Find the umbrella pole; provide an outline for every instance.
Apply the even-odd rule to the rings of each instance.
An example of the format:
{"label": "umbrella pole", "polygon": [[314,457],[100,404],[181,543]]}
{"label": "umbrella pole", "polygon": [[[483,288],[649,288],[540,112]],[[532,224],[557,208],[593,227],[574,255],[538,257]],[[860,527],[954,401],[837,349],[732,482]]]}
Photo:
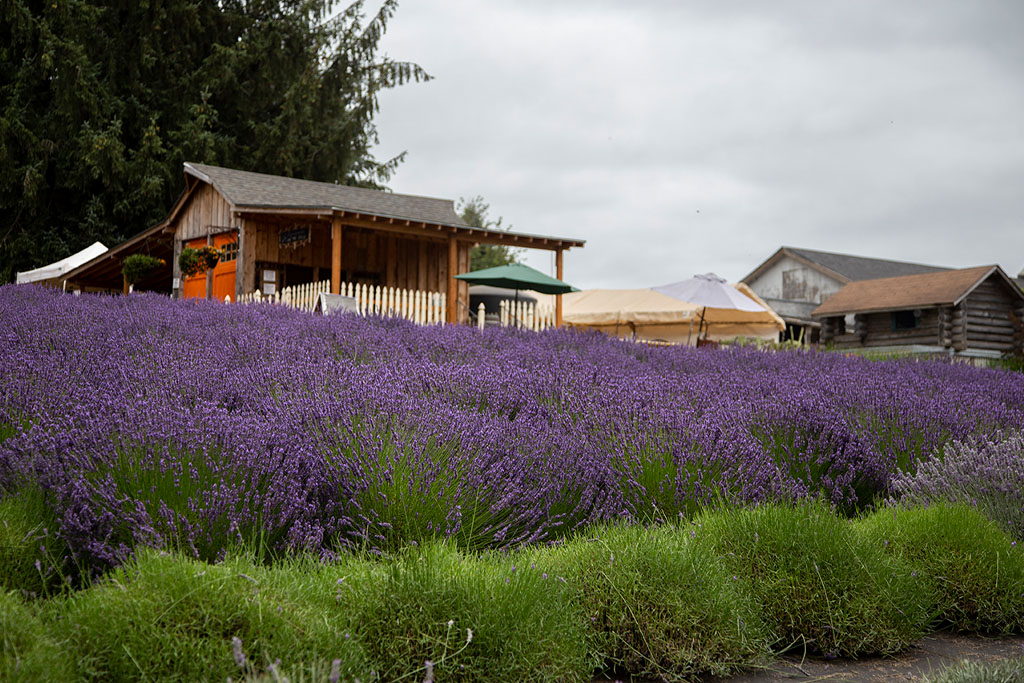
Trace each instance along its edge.
{"label": "umbrella pole", "polygon": [[[702,329],[704,325],[705,314],[706,310],[706,305],[702,310],[700,321],[700,325],[698,331],[698,345],[700,338]],[[704,337],[706,340],[706,328],[704,331]]]}

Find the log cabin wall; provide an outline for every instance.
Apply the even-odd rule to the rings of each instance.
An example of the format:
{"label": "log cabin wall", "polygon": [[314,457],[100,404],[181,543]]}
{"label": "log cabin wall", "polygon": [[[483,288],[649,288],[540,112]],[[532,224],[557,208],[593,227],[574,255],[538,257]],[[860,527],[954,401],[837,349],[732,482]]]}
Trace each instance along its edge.
{"label": "log cabin wall", "polygon": [[[939,316],[937,308],[922,308],[903,312],[889,311],[864,315],[866,330],[862,346],[869,347],[908,345],[921,345],[934,346],[939,343]],[[914,316],[917,323],[915,327],[908,329],[894,329],[893,316],[898,313],[903,313]],[[916,311],[920,311],[920,315],[914,315]]]}
{"label": "log cabin wall", "polygon": [[826,334],[835,348],[847,348],[878,347],[904,345],[926,345],[933,346],[939,344],[939,311],[934,308],[917,309],[921,314],[915,317],[918,325],[909,329],[893,329],[893,311],[856,314],[854,328],[850,331],[844,327],[842,317],[830,317],[823,320],[823,342]]}
{"label": "log cabin wall", "polygon": [[963,305],[963,314],[965,323],[966,343],[969,348],[1011,352],[1019,348],[1019,342],[1015,336],[1015,329],[1010,313],[1017,315],[1021,305],[1020,297],[1015,295],[1001,279],[992,275],[969,293]]}
{"label": "log cabin wall", "polygon": [[841,343],[839,339],[846,336],[845,329],[845,321],[843,316],[830,316],[821,320],[821,335],[820,339],[822,344],[830,344],[837,346]]}

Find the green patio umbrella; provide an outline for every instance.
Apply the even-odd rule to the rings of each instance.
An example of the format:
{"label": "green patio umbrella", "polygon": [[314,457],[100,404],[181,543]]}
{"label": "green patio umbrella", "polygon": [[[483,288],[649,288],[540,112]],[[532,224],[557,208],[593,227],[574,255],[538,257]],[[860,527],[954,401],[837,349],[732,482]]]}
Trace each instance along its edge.
{"label": "green patio umbrella", "polygon": [[575,292],[580,290],[564,282],[525,265],[516,263],[455,275],[455,278],[473,284],[486,285],[515,290],[516,294],[515,300],[517,305],[519,289],[523,289],[553,295]]}
{"label": "green patio umbrella", "polygon": [[455,278],[474,284],[480,284],[517,290],[524,289],[552,295],[563,294],[580,290],[562,281],[547,275],[533,268],[520,264],[510,264],[456,275]]}

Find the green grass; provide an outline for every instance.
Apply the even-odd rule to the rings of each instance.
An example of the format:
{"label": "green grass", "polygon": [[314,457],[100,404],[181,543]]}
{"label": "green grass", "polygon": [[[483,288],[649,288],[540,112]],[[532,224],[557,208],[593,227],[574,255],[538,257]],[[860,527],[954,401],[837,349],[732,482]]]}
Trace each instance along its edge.
{"label": "green grass", "polygon": [[559,581],[564,581],[574,590],[573,602],[581,606],[588,630],[588,654],[595,667],[614,673],[626,673],[663,680],[687,680],[698,674],[728,675],[745,666],[763,664],[769,657],[768,634],[747,583],[734,579],[714,556],[699,551],[685,534],[675,527],[652,528],[616,526],[597,528],[558,547],[533,551],[523,557]]}
{"label": "green grass", "polygon": [[925,676],[924,683],[1018,683],[1024,679],[1024,657],[1017,658],[991,663],[978,662],[965,660],[938,673]]}
{"label": "green grass", "polygon": [[[333,576],[348,571],[345,562],[328,573],[310,561],[268,570],[240,557],[216,565],[153,551],[143,551],[133,560],[92,587],[53,604],[51,624],[55,633],[67,642],[67,653],[75,658],[80,681],[137,680],[186,681],[215,680],[257,672],[278,658],[288,667],[341,660],[341,670],[348,676],[366,676],[371,669],[364,650],[351,635],[351,621],[337,606]],[[232,639],[239,638],[248,661],[256,668],[242,668],[234,663]]]}
{"label": "green grass", "polygon": [[[437,681],[533,680],[586,682],[596,675],[685,681],[704,674],[725,675],[764,664],[772,653],[797,648],[828,655],[853,656],[901,651],[930,629],[951,624],[960,630],[1019,631],[1024,617],[1024,558],[1000,528],[967,506],[884,509],[852,522],[822,503],[715,509],[674,525],[596,527],[553,546],[473,555],[451,543],[432,542],[380,557],[345,555],[326,563],[305,555],[266,559],[236,554],[217,564],[154,550],[141,550],[133,560],[78,590],[28,591],[33,575],[22,573],[36,540],[7,557],[5,580],[20,586],[0,592],[0,680],[165,680],[326,681],[335,673],[343,680],[424,681],[430,667]],[[0,502],[8,528],[33,525],[29,514],[41,502],[25,498]]]}
{"label": "green grass", "polygon": [[73,669],[74,659],[64,652],[60,642],[51,636],[35,605],[26,602],[14,591],[0,591],[0,681],[64,681],[73,680]]}
{"label": "green grass", "polygon": [[367,571],[347,577],[338,589],[345,610],[361,625],[358,633],[383,680],[424,680],[426,660],[432,662],[437,680],[456,681],[523,680],[540,681],[587,681],[591,670],[585,659],[584,626],[566,585],[532,567],[517,565],[518,554],[489,554],[467,557],[448,545],[431,543],[421,548],[411,548]]}
{"label": "green grass", "polygon": [[773,636],[773,647],[780,652],[797,647],[826,655],[851,656],[896,653],[922,636],[929,617],[928,593],[904,565],[854,534],[849,523],[822,503],[802,503],[794,506],[771,504],[755,508],[724,510],[697,517],[691,527],[696,540],[706,552],[721,558],[732,575],[749,581]]}
{"label": "green grass", "polygon": [[996,633],[1024,632],[1024,553],[999,526],[976,509],[965,504],[938,504],[928,507],[886,507],[854,524],[857,534],[876,547],[910,565],[933,594],[937,607],[935,617],[941,625],[950,625],[958,631]]}
{"label": "green grass", "polygon": [[69,554],[63,544],[56,538],[57,522],[42,493],[34,487],[25,487],[17,494],[0,499],[0,590],[14,590],[30,597],[49,595],[61,589],[69,572],[65,559]]}

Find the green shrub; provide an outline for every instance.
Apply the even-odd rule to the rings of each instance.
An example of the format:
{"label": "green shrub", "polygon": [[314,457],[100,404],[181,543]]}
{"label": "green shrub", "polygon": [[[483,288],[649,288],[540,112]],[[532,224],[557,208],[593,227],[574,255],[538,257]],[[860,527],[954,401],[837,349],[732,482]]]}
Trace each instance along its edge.
{"label": "green shrub", "polygon": [[63,681],[72,680],[73,662],[63,650],[60,644],[49,635],[44,624],[33,605],[24,603],[15,592],[0,591],[0,669],[0,681]]}
{"label": "green shrub", "polygon": [[42,493],[37,489],[29,487],[20,490],[16,493],[0,499],[0,590],[16,590],[27,596],[41,596],[53,593],[61,587],[67,574],[67,569],[64,558],[68,555],[64,546],[56,537],[57,522]]}
{"label": "green shrub", "polygon": [[[54,624],[70,642],[69,650],[77,659],[79,675],[83,680],[220,680],[257,674],[279,658],[281,667],[316,666],[329,669],[335,658],[347,681],[357,675],[367,681],[370,669],[364,653],[351,632],[349,619],[337,609],[333,580],[311,561],[300,567],[298,561],[267,571],[240,557],[217,565],[145,550],[122,568],[114,571],[92,587],[68,597],[55,610]],[[232,641],[237,638],[239,652],[245,655],[244,666],[237,665]],[[334,569],[344,573],[344,564]]]}
{"label": "green shrub", "polygon": [[929,617],[928,592],[904,565],[854,533],[848,522],[838,517],[822,502],[804,502],[795,506],[772,504],[754,508],[723,510],[698,516],[691,529],[698,543],[723,559],[731,574],[749,580],[769,626],[774,632],[774,647],[780,651],[802,646],[826,655],[855,656],[872,653],[888,654],[900,651],[922,636]]}
{"label": "green shrub", "polygon": [[576,537],[557,548],[535,550],[530,558],[550,576],[567,581],[583,609],[591,660],[608,673],[624,673],[667,680],[685,680],[706,672],[724,676],[734,672],[742,666],[760,664],[769,656],[767,632],[746,581],[734,580],[714,555],[700,552],[679,529],[672,527],[652,528],[617,526],[593,529],[588,537]]}
{"label": "green shrub", "polygon": [[565,584],[535,569],[516,565],[516,554],[466,557],[447,545],[431,543],[419,548],[410,548],[390,560],[340,583],[341,606],[360,624],[359,635],[383,680],[424,680],[429,660],[437,680],[450,681],[560,681],[589,680],[582,621]]}
{"label": "green shrub", "polygon": [[1024,554],[998,525],[973,507],[961,504],[939,504],[928,507],[892,507],[884,508],[856,523],[859,534],[876,548],[884,550],[908,564],[923,578],[935,597],[938,621],[961,631],[1020,632],[1024,629]]}
{"label": "green shrub", "polygon": [[1024,679],[1024,656],[1012,659],[989,663],[977,662],[965,660],[958,664],[950,667],[939,673],[925,676],[924,683],[1018,683]]}

